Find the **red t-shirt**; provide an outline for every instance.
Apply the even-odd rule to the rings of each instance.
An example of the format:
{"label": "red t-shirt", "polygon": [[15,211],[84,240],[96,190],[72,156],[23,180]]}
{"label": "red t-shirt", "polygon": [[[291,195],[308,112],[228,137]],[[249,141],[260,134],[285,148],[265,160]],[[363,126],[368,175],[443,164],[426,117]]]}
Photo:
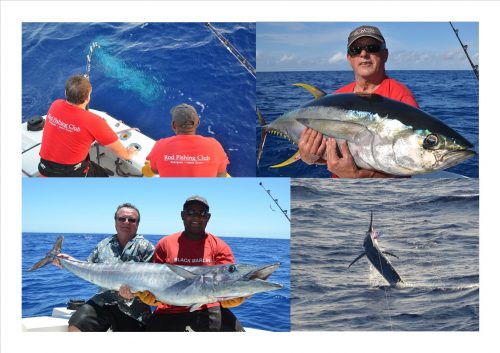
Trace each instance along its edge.
{"label": "red t-shirt", "polygon": [[229,162],[228,158],[223,148],[219,142],[213,138],[196,135],[179,135],[158,140],[149,154],[146,159],[150,160],[152,169],[159,172],[160,177],[216,177],[218,173],[224,172]]}
{"label": "red t-shirt", "polygon": [[[372,93],[376,94],[411,105],[417,108],[419,108],[418,104],[415,99],[411,91],[403,84],[391,78],[387,77],[382,82],[378,88]],[[357,83],[353,82],[349,84],[338,89],[333,93],[353,93],[356,84]]]}
{"label": "red t-shirt", "polygon": [[40,152],[40,157],[46,160],[61,164],[75,164],[84,160],[88,154],[91,144],[96,140],[102,145],[107,145],[117,141],[118,137],[108,125],[104,119],[97,115],[73,105],[64,100],[60,99],[52,103],[46,117],[46,122],[44,127]]}
{"label": "red t-shirt", "polygon": [[[207,232],[204,239],[198,240],[191,240],[181,234],[184,232],[179,232],[162,238],[156,246],[153,258],[153,262],[158,263],[166,263],[187,266],[210,266],[235,263],[235,258],[230,248],[224,241]],[[174,306],[166,304],[161,304],[156,308],[155,312],[160,314],[185,312],[189,311],[189,307]],[[200,306],[198,310],[209,307],[221,305],[217,302]]]}

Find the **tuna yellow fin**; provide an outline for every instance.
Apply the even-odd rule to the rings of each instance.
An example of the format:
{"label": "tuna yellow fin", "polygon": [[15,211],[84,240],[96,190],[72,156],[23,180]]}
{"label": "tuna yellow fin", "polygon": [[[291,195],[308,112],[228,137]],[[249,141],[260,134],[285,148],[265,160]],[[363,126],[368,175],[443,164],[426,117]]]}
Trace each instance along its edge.
{"label": "tuna yellow fin", "polygon": [[291,164],[301,159],[300,155],[300,151],[297,151],[294,155],[287,160],[281,163],[276,165],[270,166],[270,168],[278,168],[286,166]]}
{"label": "tuna yellow fin", "polygon": [[292,85],[302,87],[305,89],[314,96],[315,99],[318,99],[328,94],[322,90],[321,89],[311,85],[303,83],[296,83]]}

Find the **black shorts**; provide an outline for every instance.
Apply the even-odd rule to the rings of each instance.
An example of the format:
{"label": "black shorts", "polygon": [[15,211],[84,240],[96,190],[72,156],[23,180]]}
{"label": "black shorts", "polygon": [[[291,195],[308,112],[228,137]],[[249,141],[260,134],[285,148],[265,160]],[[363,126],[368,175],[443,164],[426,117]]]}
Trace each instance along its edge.
{"label": "black shorts", "polygon": [[147,324],[146,331],[161,332],[182,332],[190,330],[202,332],[207,331],[244,332],[244,328],[234,314],[229,309],[218,306],[192,312],[188,312],[169,314],[153,314]]}
{"label": "black shorts", "polygon": [[137,332],[144,331],[145,329],[144,325],[138,321],[122,312],[118,307],[118,305],[108,305],[100,306],[90,299],[85,304],[78,308],[76,312],[72,315],[69,321],[69,325],[76,326],[81,332],[104,332],[111,328],[114,332]]}
{"label": "black shorts", "polygon": [[89,160],[85,160],[77,164],[73,165],[64,165],[41,159],[41,160],[38,166],[38,169],[41,175],[45,177],[109,177],[108,171],[99,165]]}
{"label": "black shorts", "polygon": [[166,314],[161,314],[153,313],[153,314],[147,323],[146,331],[163,332],[182,332],[191,330],[203,332],[210,331],[220,331],[221,325],[221,314],[220,307],[218,306],[206,309],[189,312]]}

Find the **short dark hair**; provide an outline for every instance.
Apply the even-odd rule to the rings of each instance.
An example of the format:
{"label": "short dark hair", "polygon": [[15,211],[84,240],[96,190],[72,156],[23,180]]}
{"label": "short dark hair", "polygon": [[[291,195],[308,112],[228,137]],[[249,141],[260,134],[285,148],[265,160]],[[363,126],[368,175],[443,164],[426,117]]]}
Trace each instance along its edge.
{"label": "short dark hair", "polygon": [[87,98],[90,93],[92,88],[90,82],[85,76],[81,75],[71,76],[66,82],[65,91],[67,101],[73,104],[82,104]]}
{"label": "short dark hair", "polygon": [[138,218],[137,223],[139,223],[140,219],[140,213],[136,206],[130,203],[123,203],[118,206],[115,213],[114,218],[116,221],[118,212],[121,208],[129,208],[134,209],[137,213],[138,214]]}

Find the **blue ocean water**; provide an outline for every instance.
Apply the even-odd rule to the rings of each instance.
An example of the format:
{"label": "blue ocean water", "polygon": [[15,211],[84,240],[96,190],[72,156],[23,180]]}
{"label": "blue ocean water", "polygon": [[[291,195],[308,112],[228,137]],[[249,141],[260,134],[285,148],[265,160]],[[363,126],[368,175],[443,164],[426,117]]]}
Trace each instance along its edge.
{"label": "blue ocean water", "polygon": [[[231,309],[245,327],[255,328],[272,331],[290,331],[290,241],[286,239],[265,239],[229,237],[223,239],[232,249],[238,263],[264,264],[278,262],[282,263],[268,280],[283,284],[284,288],[275,291],[256,294],[239,306]],[[43,257],[46,252],[51,249],[59,234],[45,233],[23,233],[22,244],[22,317],[51,315],[53,307],[65,307],[70,299],[87,299],[94,295],[98,290],[97,286],[80,279],[69,272],[50,265],[31,273],[26,270]],[[84,261],[97,243],[108,236],[103,234],[73,234],[66,234],[62,251]],[[162,236],[156,235],[144,236],[155,244]]]}
{"label": "blue ocean water", "polygon": [[[45,115],[53,100],[64,97],[64,86],[69,75],[86,73],[87,57],[91,44],[97,42],[99,47],[95,49],[90,66],[90,79],[93,86],[90,108],[104,111],[131,126],[139,128],[142,132],[156,140],[173,134],[170,127],[170,108],[181,103],[187,103],[195,106],[202,119],[198,134],[217,138],[230,158],[229,173],[234,176],[255,176],[255,79],[221,43],[204,23],[22,23],[22,120],[26,122],[32,115]],[[255,67],[255,23],[212,23],[214,27]]]}
{"label": "blue ocean water", "polygon": [[[434,116],[459,132],[474,144],[476,152],[479,152],[479,93],[478,82],[470,69],[469,71],[388,71],[389,76],[407,85],[414,95],[422,110]],[[332,71],[330,72],[258,72],[256,92],[257,106],[261,111],[267,123],[271,122],[286,112],[295,109],[312,100],[312,96],[303,88],[292,86],[293,83],[307,83],[318,87],[329,93],[355,80],[351,71]],[[273,135],[268,135],[257,173],[258,176],[319,177],[328,177],[332,175],[324,166],[308,165],[300,161],[286,167],[273,169],[268,168],[272,165],[285,161],[295,153],[296,147],[289,141]],[[478,155],[458,165],[448,169],[448,171],[471,177],[479,177],[479,156]],[[257,120],[256,148],[258,152],[261,130]]]}
{"label": "blue ocean water", "polygon": [[[304,178],[292,180],[292,310],[291,314],[292,330],[413,331],[479,331],[479,179],[474,179],[341,180]],[[364,257],[347,269],[349,265],[363,250],[363,239],[369,227],[371,210],[373,213],[373,228],[383,233],[378,242],[381,248],[400,257],[389,260],[406,284],[401,288],[392,288]]]}

